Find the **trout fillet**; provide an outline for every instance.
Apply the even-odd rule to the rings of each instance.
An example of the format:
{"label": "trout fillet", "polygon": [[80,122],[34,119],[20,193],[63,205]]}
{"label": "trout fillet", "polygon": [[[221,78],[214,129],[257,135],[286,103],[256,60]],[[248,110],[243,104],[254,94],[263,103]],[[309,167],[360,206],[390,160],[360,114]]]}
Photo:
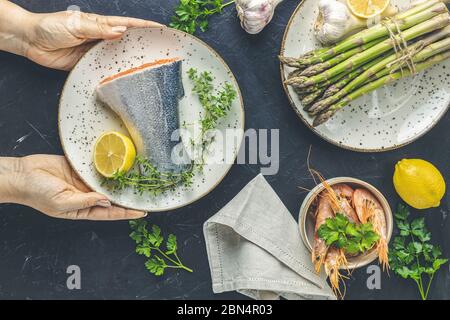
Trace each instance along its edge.
{"label": "trout fillet", "polygon": [[179,115],[178,110],[179,100],[185,95],[181,77],[182,60],[174,58],[160,60],[127,70],[107,78],[102,81],[97,88],[97,98],[108,106],[121,118],[128,130],[135,144],[138,154],[149,160],[160,171],[181,172],[186,166],[186,159],[180,156],[183,152],[180,148],[182,144],[177,141],[172,141],[172,136],[179,128]]}

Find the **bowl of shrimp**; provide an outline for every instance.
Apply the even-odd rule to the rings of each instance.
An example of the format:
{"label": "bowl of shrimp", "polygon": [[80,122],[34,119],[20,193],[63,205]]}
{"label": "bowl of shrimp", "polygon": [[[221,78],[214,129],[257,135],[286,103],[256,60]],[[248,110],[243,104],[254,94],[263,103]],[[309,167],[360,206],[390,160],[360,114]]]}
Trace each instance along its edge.
{"label": "bowl of shrimp", "polygon": [[[315,270],[319,273],[322,265],[334,289],[339,287],[340,280],[343,276],[341,270],[350,270],[364,266],[378,259],[384,270],[388,268],[388,244],[392,235],[393,225],[392,211],[387,200],[379,190],[370,184],[358,179],[347,177],[338,177],[323,181],[308,193],[300,208],[299,221],[300,232],[306,247],[310,250]],[[371,223],[374,232],[378,234],[379,238],[370,249],[362,253],[355,255],[346,254],[343,250],[332,246],[328,247],[323,239],[318,236],[318,230],[327,218],[332,218],[338,213],[344,215],[351,223]]]}

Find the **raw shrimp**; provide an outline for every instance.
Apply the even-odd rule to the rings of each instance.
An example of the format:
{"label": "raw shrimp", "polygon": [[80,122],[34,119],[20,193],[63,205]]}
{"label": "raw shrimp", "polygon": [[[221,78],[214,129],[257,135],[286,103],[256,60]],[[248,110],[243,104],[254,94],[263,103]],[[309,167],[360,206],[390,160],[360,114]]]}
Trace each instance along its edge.
{"label": "raw shrimp", "polygon": [[372,223],[374,230],[380,237],[376,245],[376,249],[378,254],[380,264],[383,266],[383,269],[389,269],[387,235],[387,227],[385,214],[381,205],[372,193],[365,189],[357,189],[353,194],[353,201],[359,220],[363,223],[369,222]]}
{"label": "raw shrimp", "polygon": [[339,271],[340,267],[347,264],[347,260],[344,253],[342,249],[334,248],[336,247],[331,247],[328,251],[324,264],[324,268],[327,275],[330,280],[331,286],[334,292],[341,297],[343,297],[343,294],[341,294],[339,286],[341,277],[343,278]]}
{"label": "raw shrimp", "polygon": [[319,196],[319,203],[316,214],[316,218],[314,240],[314,247],[312,253],[312,261],[314,265],[316,272],[319,273],[328,251],[328,247],[323,239],[318,236],[318,230],[322,224],[324,224],[327,218],[331,218],[335,216],[334,215],[331,204],[329,198],[321,193]]}
{"label": "raw shrimp", "polygon": [[360,223],[359,219],[356,213],[351,204],[353,200],[353,195],[354,191],[351,187],[346,184],[339,184],[331,186],[336,195],[342,212],[349,220],[350,222],[355,223]]}

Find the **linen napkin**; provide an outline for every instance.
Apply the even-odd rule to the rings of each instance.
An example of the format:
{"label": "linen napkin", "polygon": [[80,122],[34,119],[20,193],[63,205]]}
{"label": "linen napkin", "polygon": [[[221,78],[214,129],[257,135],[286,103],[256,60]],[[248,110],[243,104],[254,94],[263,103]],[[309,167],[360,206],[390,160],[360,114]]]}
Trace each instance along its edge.
{"label": "linen napkin", "polygon": [[222,209],[204,223],[204,233],[211,272],[213,290],[215,294],[227,291],[236,291],[255,299],[278,299],[282,297],[286,299],[336,299],[326,281],[324,275],[317,275],[314,271],[309,251],[302,242],[297,223],[264,177],[260,174],[249,183]]}

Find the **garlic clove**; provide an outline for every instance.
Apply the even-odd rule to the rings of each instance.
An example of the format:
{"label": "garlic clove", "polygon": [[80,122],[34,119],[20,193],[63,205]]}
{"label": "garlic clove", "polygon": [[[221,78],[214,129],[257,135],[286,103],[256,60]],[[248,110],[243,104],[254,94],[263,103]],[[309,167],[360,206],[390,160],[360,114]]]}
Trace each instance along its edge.
{"label": "garlic clove", "polygon": [[363,29],[378,23],[381,18],[393,16],[399,11],[395,6],[388,6],[384,12],[379,16],[373,17],[369,19],[364,19],[354,16],[348,7],[347,8],[346,0],[320,0],[318,5],[319,9],[319,13],[314,26],[314,33],[319,42],[325,45],[333,44]]}
{"label": "garlic clove", "polygon": [[338,0],[320,0],[318,5],[319,9],[319,13],[314,28],[316,38],[323,44],[328,45],[337,42],[347,36],[362,29],[366,26],[366,21],[353,15],[344,3]]}
{"label": "garlic clove", "polygon": [[272,20],[276,6],[283,0],[236,0],[236,6],[239,17],[241,21],[241,25],[244,30],[251,34],[256,34],[262,31],[267,24]]}

